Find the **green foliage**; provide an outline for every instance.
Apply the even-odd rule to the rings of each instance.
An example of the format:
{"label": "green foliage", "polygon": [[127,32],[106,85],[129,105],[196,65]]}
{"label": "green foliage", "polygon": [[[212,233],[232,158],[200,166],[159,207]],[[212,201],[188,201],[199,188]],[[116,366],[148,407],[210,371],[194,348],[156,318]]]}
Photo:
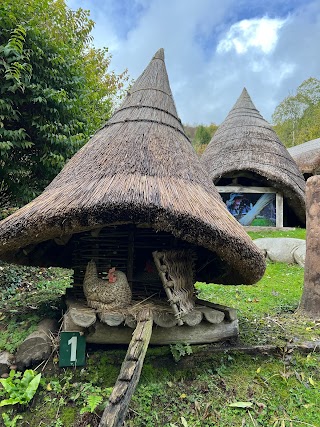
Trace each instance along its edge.
{"label": "green foliage", "polygon": [[41,373],[37,373],[36,371],[30,369],[25,371],[22,377],[20,372],[16,372],[13,370],[11,370],[9,377],[5,379],[0,379],[0,383],[3,387],[5,392],[9,397],[5,399],[0,402],[0,407],[2,406],[19,404],[23,405],[28,403],[31,401],[37,390],[40,382],[41,377]]}
{"label": "green foliage", "polygon": [[306,229],[301,228],[297,228],[293,230],[278,230],[274,231],[271,227],[269,230],[259,231],[252,231],[248,232],[248,233],[253,240],[255,239],[268,237],[272,238],[283,237],[291,238],[306,239]]}
{"label": "green foliage", "polygon": [[90,395],[87,396],[86,401],[86,405],[81,409],[80,413],[82,414],[87,412],[92,413],[93,413],[102,402],[103,398],[101,397],[103,396],[90,394]]}
{"label": "green foliage", "polygon": [[204,145],[208,145],[208,142],[209,144],[211,138],[211,134],[208,128],[202,125],[201,125],[197,127],[197,128],[195,136],[195,143],[197,144]]}
{"label": "green foliage", "polygon": [[195,150],[197,154],[201,155],[210,141],[216,131],[218,126],[213,123],[208,126],[200,125],[196,126],[184,125],[184,129],[187,135],[190,139]]}
{"label": "green foliage", "polygon": [[60,318],[62,305],[61,297],[65,294],[66,288],[70,286],[70,270],[55,268],[41,268],[20,266],[2,263],[0,266],[0,350],[6,350],[13,353],[21,343],[29,334],[33,332],[40,320],[45,317]]}
{"label": "green foliage", "polygon": [[126,72],[119,75],[109,71],[111,57],[106,49],[96,49],[92,47],[90,33],[94,24],[87,11],[80,9],[72,11],[67,7],[64,0],[35,0],[28,2],[21,0],[8,0],[0,3],[0,132],[0,185],[2,206],[13,204],[23,204],[37,195],[57,174],[66,162],[87,140],[92,133],[108,119],[127,79]]}
{"label": "green foliage", "polygon": [[1,312],[0,339],[0,349],[13,353],[29,334],[31,334],[36,328],[37,323],[39,323],[40,318],[36,315],[22,315],[18,314],[9,316],[6,315]]}
{"label": "green foliage", "polygon": [[178,343],[170,345],[170,349],[172,353],[174,359],[177,363],[183,356],[188,355],[192,354],[192,348],[189,344],[181,343]]}
{"label": "green foliage", "polygon": [[14,416],[11,420],[10,418],[8,414],[9,413],[4,412],[3,414],[2,412],[2,417],[4,424],[5,427],[16,427],[17,425],[18,420],[22,420],[24,418],[20,415],[18,415]]}
{"label": "green foliage", "polygon": [[295,95],[291,95],[285,98],[276,108],[272,118],[274,124],[274,128],[282,142],[288,147],[300,144],[319,137],[320,133],[320,127],[319,123],[320,113],[320,80],[313,78],[309,78],[298,87]]}

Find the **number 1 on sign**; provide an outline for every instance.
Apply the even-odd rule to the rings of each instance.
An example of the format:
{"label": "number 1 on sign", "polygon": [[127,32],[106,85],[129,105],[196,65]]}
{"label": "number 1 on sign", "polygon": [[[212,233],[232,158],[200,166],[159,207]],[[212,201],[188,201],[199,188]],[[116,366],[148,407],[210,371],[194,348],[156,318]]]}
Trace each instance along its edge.
{"label": "number 1 on sign", "polygon": [[77,336],[74,336],[68,340],[68,345],[72,346],[71,347],[70,362],[76,362],[77,360]]}

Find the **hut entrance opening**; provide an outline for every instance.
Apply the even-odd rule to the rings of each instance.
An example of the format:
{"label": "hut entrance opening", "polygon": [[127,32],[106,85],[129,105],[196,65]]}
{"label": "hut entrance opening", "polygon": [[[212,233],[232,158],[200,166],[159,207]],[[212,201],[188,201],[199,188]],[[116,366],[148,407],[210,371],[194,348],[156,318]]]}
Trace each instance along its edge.
{"label": "hut entrance opening", "polygon": [[[72,236],[72,263],[71,267],[74,272],[74,285],[70,293],[79,298],[84,297],[83,290],[83,285],[86,269],[89,261],[93,260],[96,265],[98,278],[106,278],[110,269],[115,268],[126,274],[132,294],[132,298],[136,300],[149,298],[162,299],[166,298],[165,290],[152,254],[156,251],[170,253],[170,252],[183,253],[190,258],[189,266],[194,265],[194,256],[193,245],[183,241],[166,232],[156,232],[155,230],[134,225],[119,225],[117,226],[107,226],[100,230],[94,230]],[[194,283],[194,272],[191,268],[188,281]]]}
{"label": "hut entrance opening", "polygon": [[230,173],[218,179],[215,183],[216,187],[220,194],[230,213],[244,226],[258,226],[277,227],[290,226],[289,221],[291,216],[284,216],[284,212],[288,212],[288,208],[287,204],[284,200],[281,190],[270,186],[270,181],[254,172],[246,171],[248,172],[236,172]]}

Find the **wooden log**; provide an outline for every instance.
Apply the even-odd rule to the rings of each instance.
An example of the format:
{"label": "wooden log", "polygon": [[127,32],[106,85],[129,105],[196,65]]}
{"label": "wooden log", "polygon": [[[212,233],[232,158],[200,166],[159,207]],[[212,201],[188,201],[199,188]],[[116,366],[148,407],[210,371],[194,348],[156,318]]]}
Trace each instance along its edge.
{"label": "wooden log", "polygon": [[222,322],[224,320],[225,314],[221,311],[216,310],[210,307],[200,306],[195,309],[203,313],[204,318],[210,323],[214,324],[218,324]]}
{"label": "wooden log", "polygon": [[177,319],[173,313],[171,313],[164,311],[155,311],[153,316],[154,322],[157,325],[161,327],[168,328],[173,327],[173,326],[177,325]]}
{"label": "wooden log", "polygon": [[63,315],[62,330],[62,331],[69,332],[84,332],[85,330],[85,328],[81,326],[75,324],[71,318],[70,313],[70,311],[68,311]]}
{"label": "wooden log", "polygon": [[184,323],[189,326],[195,326],[199,324],[202,320],[203,316],[202,311],[198,309],[194,309],[194,310],[183,316],[183,318],[182,318]]}
{"label": "wooden log", "polygon": [[[111,394],[108,404],[104,411],[99,424],[99,427],[120,427],[123,425],[131,398],[139,381],[145,355],[151,338],[153,321],[151,311],[149,311],[149,320],[138,321],[136,330],[133,334],[126,356],[121,368],[119,376]],[[129,360],[132,348],[134,347],[137,341],[143,343],[140,349],[140,353],[136,361]]]}
{"label": "wooden log", "polygon": [[20,370],[33,364],[41,362],[49,357],[52,351],[52,341],[51,337],[52,333],[57,331],[57,323],[55,319],[43,319],[39,324],[36,331],[35,331],[26,338],[18,348],[16,354],[16,365]]}
{"label": "wooden log", "polygon": [[209,359],[215,353],[222,353],[226,354],[233,353],[240,353],[256,355],[260,354],[265,355],[283,354],[284,351],[291,353],[296,350],[300,353],[309,353],[320,352],[320,340],[316,341],[309,341],[298,344],[288,343],[282,346],[269,344],[265,345],[243,345],[239,344],[219,346],[209,345],[194,353],[183,358],[178,364],[185,369],[198,363]]}
{"label": "wooden log", "polygon": [[98,316],[102,322],[110,326],[118,326],[124,322],[125,318],[125,316],[121,313],[112,313],[104,312],[100,312],[99,311]]}
{"label": "wooden log", "polygon": [[78,308],[80,307],[71,307],[69,310],[70,319],[72,320],[74,324],[82,327],[87,328],[93,325],[96,321],[96,311],[88,307]]}
{"label": "wooden log", "polygon": [[155,250],[152,254],[157,269],[160,277],[169,302],[174,314],[177,319],[178,323],[179,326],[183,325],[183,322],[180,316],[181,315],[177,305],[173,299],[173,295],[171,290],[172,286],[172,280],[167,280],[165,272],[167,271],[167,266],[162,264],[161,263],[160,259],[163,258],[163,253],[156,251]]}
{"label": "wooden log", "polygon": [[208,301],[200,299],[196,299],[196,305],[202,306],[206,306],[223,312],[225,315],[225,320],[230,321],[235,321],[237,318],[237,313],[235,309],[223,305],[212,303]]}

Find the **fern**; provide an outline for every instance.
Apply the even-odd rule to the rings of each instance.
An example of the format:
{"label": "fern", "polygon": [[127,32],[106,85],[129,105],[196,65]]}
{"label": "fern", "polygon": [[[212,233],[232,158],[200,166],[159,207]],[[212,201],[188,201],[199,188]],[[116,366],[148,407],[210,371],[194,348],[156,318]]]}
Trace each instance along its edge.
{"label": "fern", "polygon": [[86,406],[83,407],[80,412],[82,414],[88,412],[93,413],[102,401],[102,396],[91,394],[93,395],[89,395],[87,399],[87,403]]}

